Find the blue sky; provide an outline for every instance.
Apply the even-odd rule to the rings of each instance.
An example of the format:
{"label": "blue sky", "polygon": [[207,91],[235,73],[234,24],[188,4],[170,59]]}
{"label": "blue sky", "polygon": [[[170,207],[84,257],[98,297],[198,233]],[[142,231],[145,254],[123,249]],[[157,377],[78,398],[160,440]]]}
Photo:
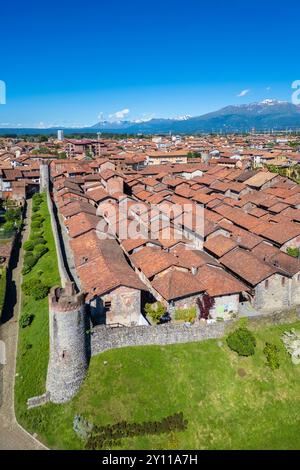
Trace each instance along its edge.
{"label": "blue sky", "polygon": [[7,89],[6,104],[0,106],[0,126],[80,126],[94,124],[102,112],[104,118],[113,120],[117,117],[132,119],[202,114],[230,104],[258,101],[267,98],[291,100],[291,83],[300,78],[299,45],[300,1],[287,2],[224,0],[205,1],[197,0],[174,1],[164,0],[143,0],[53,1],[44,3],[33,0],[1,3],[0,54],[0,79],[5,81]]}

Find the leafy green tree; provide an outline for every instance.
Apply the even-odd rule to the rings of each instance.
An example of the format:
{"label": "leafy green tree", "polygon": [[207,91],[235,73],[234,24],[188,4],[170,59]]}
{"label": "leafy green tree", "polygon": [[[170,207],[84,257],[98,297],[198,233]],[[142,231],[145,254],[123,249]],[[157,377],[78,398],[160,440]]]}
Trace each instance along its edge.
{"label": "leafy green tree", "polygon": [[155,323],[159,323],[161,317],[166,313],[166,309],[165,308],[161,302],[157,302],[153,304],[147,303],[145,306],[145,311],[148,317],[149,316]]}
{"label": "leafy green tree", "polygon": [[254,355],[255,351],[256,344],[256,340],[253,334],[248,329],[244,328],[239,328],[227,336],[226,342],[230,349],[238,353],[239,356],[249,356]]}

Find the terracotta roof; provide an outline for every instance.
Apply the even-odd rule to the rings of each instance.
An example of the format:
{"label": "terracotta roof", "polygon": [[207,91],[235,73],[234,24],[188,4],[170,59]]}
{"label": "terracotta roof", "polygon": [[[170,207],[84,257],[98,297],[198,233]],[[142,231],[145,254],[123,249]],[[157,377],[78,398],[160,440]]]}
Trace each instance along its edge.
{"label": "terracotta roof", "polygon": [[260,231],[260,235],[261,235],[265,238],[270,240],[280,245],[282,245],[288,241],[299,236],[300,236],[300,225],[292,222],[278,222],[280,223],[273,224],[269,223],[269,228],[264,228]]}
{"label": "terracotta roof", "polygon": [[220,234],[208,239],[204,244],[204,248],[208,251],[214,255],[218,257],[221,257],[230,251],[238,246],[237,242],[232,239],[233,238],[225,237],[224,235]]}
{"label": "terracotta roof", "polygon": [[71,217],[82,212],[83,213],[88,213],[94,215],[96,215],[96,208],[91,204],[87,202],[78,200],[76,201],[72,201],[65,205],[60,208],[60,213],[66,218]]}
{"label": "terracotta roof", "polygon": [[98,186],[98,187],[88,189],[86,194],[93,200],[98,203],[101,201],[106,199],[107,198],[111,197],[107,191],[103,188]]}
{"label": "terracotta roof", "polygon": [[[92,253],[83,264],[77,267],[77,271],[83,290],[88,294],[87,299],[90,300],[96,295],[102,295],[109,292],[117,287],[124,286],[140,290],[148,290],[127,262],[122,250],[116,240],[95,240],[95,234],[93,233],[78,242],[85,243],[91,238],[89,253]],[[73,243],[72,248],[76,250]]]}
{"label": "terracotta roof", "polygon": [[140,269],[144,273],[147,278],[151,278],[157,274],[173,266],[180,266],[180,263],[174,255],[151,247],[145,247],[130,256],[133,265]]}
{"label": "terracotta roof", "polygon": [[179,271],[175,269],[168,272],[155,279],[152,283],[153,288],[166,300],[169,301],[181,298],[183,298],[202,293],[205,290],[202,285],[199,279],[191,273]]}
{"label": "terracotta roof", "polygon": [[300,272],[300,259],[290,256],[279,249],[265,242],[263,242],[256,246],[252,251],[253,254],[259,258],[275,267],[279,268],[287,274],[292,276]]}
{"label": "terracotta roof", "polygon": [[265,171],[260,171],[255,174],[255,175],[248,179],[244,181],[245,185],[257,188],[259,188],[265,184],[266,183],[277,177],[277,175],[273,173]]}
{"label": "terracotta roof", "polygon": [[233,273],[253,287],[277,272],[278,272],[278,268],[274,268],[259,259],[251,253],[239,248],[237,248],[223,256],[219,261],[222,264]]}
{"label": "terracotta roof", "polygon": [[206,265],[198,271],[197,277],[203,286],[206,292],[212,297],[228,295],[241,293],[248,290],[247,286],[232,276],[223,269],[219,267],[214,267]]}
{"label": "terracotta roof", "polygon": [[64,221],[65,224],[68,229],[70,237],[74,238],[85,233],[94,229],[96,229],[97,225],[100,221],[100,217],[92,214],[82,212],[75,215]]}

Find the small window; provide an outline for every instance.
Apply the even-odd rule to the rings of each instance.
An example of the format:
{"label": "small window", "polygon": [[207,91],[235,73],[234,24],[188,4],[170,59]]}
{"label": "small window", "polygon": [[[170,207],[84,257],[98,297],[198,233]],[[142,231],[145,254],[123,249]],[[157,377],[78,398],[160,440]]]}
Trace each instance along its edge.
{"label": "small window", "polygon": [[281,282],[282,286],[285,286],[285,279],[286,278],[282,277]]}
{"label": "small window", "polygon": [[265,280],[265,288],[268,289],[269,285],[269,280]]}
{"label": "small window", "polygon": [[299,282],[300,280],[300,274],[298,274],[297,279]]}
{"label": "small window", "polygon": [[104,306],[107,312],[108,311],[111,309],[111,302],[109,301],[104,303]]}

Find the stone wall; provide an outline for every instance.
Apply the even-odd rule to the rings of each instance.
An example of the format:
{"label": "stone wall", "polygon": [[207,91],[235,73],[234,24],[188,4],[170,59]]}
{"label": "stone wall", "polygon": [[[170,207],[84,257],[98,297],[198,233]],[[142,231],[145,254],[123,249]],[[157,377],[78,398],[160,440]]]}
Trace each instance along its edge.
{"label": "stone wall", "polygon": [[[236,320],[225,321],[208,324],[198,324],[194,326],[187,326],[183,324],[170,324],[150,326],[144,326],[112,328],[105,326],[98,326],[93,328],[91,338],[91,354],[96,355],[107,350],[125,347],[135,346],[156,345],[164,345],[180,343],[198,342],[203,340],[221,338],[229,331],[238,325]],[[272,314],[264,314],[248,318],[249,328],[254,329],[258,327],[279,324],[290,323],[300,319],[300,308],[289,311],[276,312]]]}
{"label": "stone wall", "polygon": [[42,395],[29,398],[27,401],[27,408],[30,409],[38,407],[47,403],[50,401],[50,394],[47,392]]}
{"label": "stone wall", "polygon": [[127,328],[126,327],[116,328],[111,328],[104,326],[98,326],[93,329],[91,339],[92,355],[98,354],[107,350],[131,346],[159,345],[163,345],[179,343],[196,342],[212,338],[224,337],[226,324],[225,322],[219,322],[208,326],[206,325],[196,327],[190,326],[170,324],[150,326],[139,326]]}
{"label": "stone wall", "polygon": [[[121,286],[104,295],[95,297],[90,303],[90,309],[92,320],[94,324],[106,324],[106,325],[118,323],[125,326],[138,325],[141,312],[141,290]],[[110,308],[105,307],[106,303],[110,303]]]}
{"label": "stone wall", "polygon": [[296,275],[291,279],[279,274],[275,274],[255,287],[255,294],[253,302],[254,308],[258,310],[271,311],[269,312],[279,309],[288,309],[288,308],[299,304],[300,286],[300,281]]}
{"label": "stone wall", "polygon": [[69,282],[71,282],[64,263],[59,234],[55,216],[53,208],[53,203],[50,196],[49,189],[46,193],[47,195],[47,203],[51,221],[51,226],[54,238],[56,250],[57,259],[59,272],[60,273],[61,283],[63,287]]}
{"label": "stone wall", "polygon": [[50,400],[55,403],[62,403],[67,401],[73,397],[79,389],[86,375],[88,367],[90,352],[90,336],[87,332],[89,331],[89,319],[85,312],[83,293],[75,294],[73,285],[67,285],[65,289],[57,288],[52,288],[49,295],[49,328],[50,350],[46,384],[46,390],[49,394]]}

